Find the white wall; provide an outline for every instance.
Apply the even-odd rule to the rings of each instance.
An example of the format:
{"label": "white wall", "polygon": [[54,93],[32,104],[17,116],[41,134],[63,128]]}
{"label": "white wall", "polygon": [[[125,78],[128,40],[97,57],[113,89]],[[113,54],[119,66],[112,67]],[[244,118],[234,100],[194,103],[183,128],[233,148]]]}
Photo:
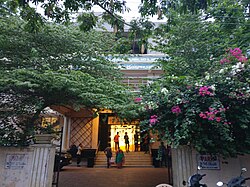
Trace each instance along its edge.
{"label": "white wall", "polygon": [[[29,186],[29,185],[31,178],[32,164],[33,150],[29,148],[25,149],[9,148],[1,147],[0,150],[0,186],[3,187],[12,187],[10,186],[20,187]],[[14,163],[10,166],[9,167],[7,156],[8,158],[12,159],[12,163]],[[18,160],[23,161],[23,163],[18,163]],[[23,155],[24,156],[23,158],[19,158]],[[16,166],[14,165],[13,164],[16,163]],[[14,158],[15,156],[18,158]],[[10,157],[14,156],[11,158]]]}
{"label": "white wall", "polygon": [[24,148],[6,147],[0,147],[0,187],[51,187],[52,185],[53,170],[55,154],[55,147],[49,144],[38,144],[31,147]]}

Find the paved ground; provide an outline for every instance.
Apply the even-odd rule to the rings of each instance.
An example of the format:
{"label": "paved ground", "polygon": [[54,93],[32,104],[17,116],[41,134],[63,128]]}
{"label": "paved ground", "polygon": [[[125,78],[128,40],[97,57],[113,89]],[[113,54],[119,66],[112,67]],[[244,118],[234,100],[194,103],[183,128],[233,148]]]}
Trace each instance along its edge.
{"label": "paved ground", "polygon": [[85,166],[79,167],[73,166],[68,166],[64,167],[59,176],[59,182],[58,187],[154,187],[159,184],[164,183],[168,183],[168,168],[126,168],[118,169],[114,167],[110,168],[89,168]]}

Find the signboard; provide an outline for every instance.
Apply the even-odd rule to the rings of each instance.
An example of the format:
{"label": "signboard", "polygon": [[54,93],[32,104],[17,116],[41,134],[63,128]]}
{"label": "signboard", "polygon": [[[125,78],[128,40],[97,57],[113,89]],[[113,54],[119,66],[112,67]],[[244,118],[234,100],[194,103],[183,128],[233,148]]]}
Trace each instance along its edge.
{"label": "signboard", "polygon": [[8,169],[23,169],[28,163],[28,155],[26,154],[7,154],[6,157],[6,161],[5,168]]}
{"label": "signboard", "polygon": [[109,116],[108,119],[108,124],[115,125],[113,124],[119,125],[117,124],[122,124],[122,120],[121,122],[120,119],[117,117],[115,117],[111,116],[113,117]]}
{"label": "signboard", "polygon": [[113,125],[138,125],[139,123],[139,121],[135,120],[129,123],[125,123],[121,120],[120,119],[120,118],[113,116],[109,116],[108,119],[108,124]]}
{"label": "signboard", "polygon": [[220,165],[219,158],[217,155],[212,155],[208,154],[202,155],[198,154],[197,157],[198,166],[200,166],[202,170],[203,169],[209,169],[213,170],[220,169]]}

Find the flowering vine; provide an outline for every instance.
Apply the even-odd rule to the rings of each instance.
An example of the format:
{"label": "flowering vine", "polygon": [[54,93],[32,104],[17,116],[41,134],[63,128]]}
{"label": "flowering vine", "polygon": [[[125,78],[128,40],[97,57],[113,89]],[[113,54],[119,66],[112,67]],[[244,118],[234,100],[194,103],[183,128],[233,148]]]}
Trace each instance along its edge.
{"label": "flowering vine", "polygon": [[[250,145],[248,138],[250,134],[250,128],[249,124],[250,118],[249,112],[250,100],[250,86],[249,82],[250,78],[250,67],[247,59],[239,48],[228,50],[226,56],[224,56],[220,62],[223,66],[221,69],[216,66],[203,76],[197,79],[184,79],[181,77],[178,83],[162,80],[145,91],[145,95],[142,100],[147,107],[142,116],[143,118],[142,129],[151,130],[161,135],[160,138],[165,139],[173,144],[173,146],[184,145],[191,145],[198,151],[210,153],[222,154],[226,156],[236,154],[239,152],[244,152],[246,147]],[[153,94],[148,92],[154,90]],[[241,145],[244,141],[244,147]]]}

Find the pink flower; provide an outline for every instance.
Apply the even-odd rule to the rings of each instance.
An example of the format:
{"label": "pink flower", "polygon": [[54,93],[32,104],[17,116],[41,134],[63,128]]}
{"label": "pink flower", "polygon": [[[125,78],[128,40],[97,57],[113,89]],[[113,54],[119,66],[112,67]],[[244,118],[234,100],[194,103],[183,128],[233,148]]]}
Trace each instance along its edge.
{"label": "pink flower", "polygon": [[232,49],[228,50],[230,51],[226,51],[230,53],[230,56],[229,56],[220,60],[220,64],[228,63],[231,61],[229,60],[231,55],[231,57],[235,57],[239,62],[247,62],[248,59],[243,55],[241,49],[239,48],[236,48]]}
{"label": "pink flower", "polygon": [[215,118],[217,122],[220,122],[221,121],[221,117],[217,117]]}
{"label": "pink flower", "polygon": [[220,60],[220,64],[223,64],[227,62],[228,64],[230,61],[230,60],[226,58],[224,58]]}
{"label": "pink flower", "polygon": [[207,118],[206,113],[205,115],[202,111],[199,115],[201,118],[206,119]]}
{"label": "pink flower", "polygon": [[223,112],[227,109],[224,108],[219,108],[219,112]]}
{"label": "pink flower", "polygon": [[199,91],[199,95],[203,96],[207,95],[212,96],[213,95],[212,92],[210,92],[211,87],[209,86],[204,86],[200,87]]}
{"label": "pink flower", "polygon": [[138,97],[134,99],[134,102],[138,103],[142,101],[142,98]]}
{"label": "pink flower", "polygon": [[241,62],[247,62],[248,59],[244,56],[243,55],[239,57],[235,57]]}
{"label": "pink flower", "polygon": [[215,109],[211,108],[210,107],[208,112],[207,110],[204,114],[202,111],[199,115],[200,117],[204,119],[208,119],[210,121],[217,120],[215,121],[220,122],[221,121],[221,117],[217,117],[216,114],[220,112],[219,111]]}
{"label": "pink flower", "polygon": [[157,115],[152,115],[154,116],[151,116],[149,120],[151,126],[152,125],[153,125],[157,123],[158,121],[157,117],[158,119]]}
{"label": "pink flower", "polygon": [[177,114],[181,113],[181,110],[179,106],[177,105],[178,106],[173,106],[171,109],[172,113],[176,113]]}
{"label": "pink flower", "polygon": [[156,118],[157,118],[157,115],[154,115],[150,117],[151,119]]}
{"label": "pink flower", "polygon": [[236,48],[232,50],[231,48],[230,51],[231,55],[237,58],[240,58],[238,57],[242,56],[242,50],[241,52],[240,48]]}

